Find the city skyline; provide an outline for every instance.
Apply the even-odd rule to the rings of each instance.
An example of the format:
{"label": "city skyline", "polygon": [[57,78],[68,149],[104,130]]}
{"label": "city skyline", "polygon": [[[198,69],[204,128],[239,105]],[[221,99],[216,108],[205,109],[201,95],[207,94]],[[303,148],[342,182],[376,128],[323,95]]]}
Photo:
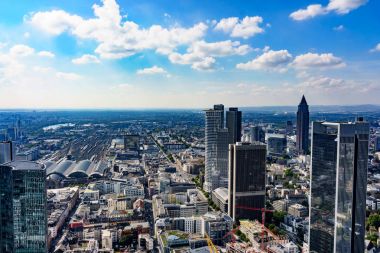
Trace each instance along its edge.
{"label": "city skyline", "polygon": [[275,1],[223,3],[211,1],[201,6],[195,2],[177,2],[175,6],[166,1],[153,2],[143,1],[126,3],[113,0],[97,1],[64,1],[43,1],[15,4],[10,1],[0,2],[0,94],[7,94],[0,102],[0,108],[197,108],[219,103],[229,106],[259,106],[296,104],[303,93],[311,104],[378,104],[376,94],[380,89],[376,81],[379,77],[380,40],[377,13],[380,3],[372,0],[346,1],[300,1],[292,3],[279,3]]}

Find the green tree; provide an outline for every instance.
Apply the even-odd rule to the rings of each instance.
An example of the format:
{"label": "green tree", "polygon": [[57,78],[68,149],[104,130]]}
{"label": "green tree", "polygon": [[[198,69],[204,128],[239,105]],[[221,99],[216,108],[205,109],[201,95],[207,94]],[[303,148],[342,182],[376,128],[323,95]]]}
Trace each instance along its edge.
{"label": "green tree", "polygon": [[371,233],[367,235],[367,239],[369,240],[376,245],[378,237],[378,235],[374,233]]}
{"label": "green tree", "polygon": [[286,214],[286,212],[280,211],[274,211],[273,216],[273,221],[276,226],[279,226],[282,221],[283,223],[284,218]]}
{"label": "green tree", "polygon": [[374,226],[377,230],[380,226],[380,215],[378,214],[371,214],[368,219],[368,223],[370,226]]}

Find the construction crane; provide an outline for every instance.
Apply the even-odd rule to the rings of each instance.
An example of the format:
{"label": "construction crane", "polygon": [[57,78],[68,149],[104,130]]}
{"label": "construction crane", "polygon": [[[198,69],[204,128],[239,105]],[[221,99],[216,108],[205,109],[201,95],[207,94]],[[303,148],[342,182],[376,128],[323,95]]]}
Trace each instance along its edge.
{"label": "construction crane", "polygon": [[210,253],[219,253],[216,247],[213,243],[211,239],[208,235],[209,234],[205,233],[206,241],[207,239],[208,246]]}
{"label": "construction crane", "polygon": [[235,239],[236,234],[235,236],[236,231],[238,231],[240,227],[239,226],[234,229],[228,232],[223,238],[224,239],[231,235],[231,240],[232,246],[236,241],[236,237]]}
{"label": "construction crane", "polygon": [[264,246],[264,239],[265,231],[267,231],[266,227],[265,226],[265,215],[268,211],[268,213],[273,213],[274,211],[275,210],[270,210],[263,208],[257,208],[242,206],[236,206],[237,209],[241,209],[253,211],[261,211],[262,215],[262,224],[261,241],[261,250],[265,251]]}

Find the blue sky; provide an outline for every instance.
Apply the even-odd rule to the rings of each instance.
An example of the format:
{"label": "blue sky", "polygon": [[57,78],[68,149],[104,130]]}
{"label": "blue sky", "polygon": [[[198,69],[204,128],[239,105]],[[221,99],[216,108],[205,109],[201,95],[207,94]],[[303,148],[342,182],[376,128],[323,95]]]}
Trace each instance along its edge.
{"label": "blue sky", "polygon": [[380,2],[375,0],[335,0],[285,1],[281,0],[221,1],[147,1],[117,1],[113,0],[93,1],[58,0],[40,1],[6,1],[0,1],[0,82],[0,108],[167,108],[191,108],[208,107],[216,102],[232,106],[290,105],[298,103],[301,95],[305,94],[310,104],[379,104],[380,81]]}

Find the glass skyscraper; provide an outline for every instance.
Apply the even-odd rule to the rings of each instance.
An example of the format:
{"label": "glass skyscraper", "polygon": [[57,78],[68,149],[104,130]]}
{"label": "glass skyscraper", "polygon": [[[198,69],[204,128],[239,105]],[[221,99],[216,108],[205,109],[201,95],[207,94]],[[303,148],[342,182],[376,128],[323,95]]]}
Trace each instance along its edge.
{"label": "glass skyscraper", "polygon": [[[34,162],[22,161],[18,161],[2,165],[0,169],[0,186],[8,184],[6,188],[1,187],[0,192],[1,203],[0,207],[1,221],[5,226],[0,229],[0,249],[10,248],[9,243],[12,240],[12,251],[0,251],[3,252],[28,253],[43,253],[47,252],[47,224],[46,191],[46,185],[45,181],[46,175],[45,169],[43,165]],[[6,231],[6,236],[2,233]]]}
{"label": "glass skyscraper", "polygon": [[335,252],[339,253],[352,252],[360,253],[364,251],[366,196],[368,151],[369,125],[361,119],[354,123],[341,123],[313,122],[312,131],[311,183],[311,200],[310,213],[309,242],[310,252],[326,253]]}
{"label": "glass skyscraper", "polygon": [[301,154],[307,154],[309,149],[309,110],[308,105],[304,96],[303,95],[301,101],[298,107],[297,116],[296,143],[297,151]]}
{"label": "glass skyscraper", "polygon": [[229,134],[228,144],[234,144],[241,141],[242,121],[242,112],[238,110],[239,109],[235,107],[231,107],[227,112],[226,110],[226,126],[228,130]]}
{"label": "glass skyscraper", "polygon": [[229,196],[228,203],[229,214],[233,219],[235,221],[241,219],[256,219],[261,220],[261,212],[257,212],[238,208],[240,206],[254,208],[265,208],[265,189],[266,167],[266,145],[258,142],[254,143],[243,143],[239,142],[239,143],[229,145],[229,183],[228,192]]}

